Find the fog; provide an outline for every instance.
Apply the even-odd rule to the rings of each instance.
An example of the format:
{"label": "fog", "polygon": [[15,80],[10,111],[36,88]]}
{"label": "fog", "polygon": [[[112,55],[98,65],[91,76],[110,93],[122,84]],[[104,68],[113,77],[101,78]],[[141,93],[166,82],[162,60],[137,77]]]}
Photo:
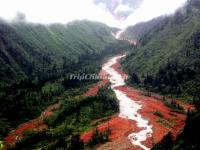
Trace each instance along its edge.
{"label": "fog", "polygon": [[70,22],[74,20],[81,20],[85,19],[93,21],[97,21],[102,22],[110,26],[124,28],[130,25],[134,25],[136,23],[143,21],[149,20],[155,17],[166,14],[170,14],[174,12],[178,8],[184,4],[188,0],[0,0],[0,17],[9,21],[19,19],[19,15],[25,20],[30,22],[47,24],[54,23],[66,23]]}

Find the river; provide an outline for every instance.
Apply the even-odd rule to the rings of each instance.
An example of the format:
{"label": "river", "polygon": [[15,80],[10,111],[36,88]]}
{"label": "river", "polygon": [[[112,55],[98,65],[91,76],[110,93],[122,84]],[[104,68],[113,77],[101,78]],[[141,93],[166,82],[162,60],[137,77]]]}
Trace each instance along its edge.
{"label": "river", "polygon": [[138,104],[137,102],[130,98],[123,92],[121,90],[117,89],[117,87],[124,86],[126,86],[125,82],[125,78],[112,67],[113,65],[117,63],[117,60],[122,58],[126,56],[124,55],[120,55],[111,58],[104,64],[102,69],[107,72],[108,76],[109,76],[109,80],[111,84],[111,87],[115,93],[117,98],[119,101],[119,111],[120,109],[119,117],[120,117],[136,121],[137,125],[141,130],[140,131],[135,133],[135,132],[128,135],[128,138],[131,140],[132,144],[140,147],[145,150],[150,150],[150,148],[146,147],[142,142],[146,141],[147,138],[152,136],[153,131],[152,128],[152,127],[146,119],[142,117],[140,113],[139,112],[140,109],[142,109],[142,105]]}

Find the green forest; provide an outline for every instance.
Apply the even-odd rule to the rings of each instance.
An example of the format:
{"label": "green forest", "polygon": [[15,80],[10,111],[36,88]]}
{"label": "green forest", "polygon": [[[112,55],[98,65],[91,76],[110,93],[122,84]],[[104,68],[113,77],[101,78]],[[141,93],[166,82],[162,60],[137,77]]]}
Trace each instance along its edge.
{"label": "green forest", "polygon": [[[178,137],[177,141],[173,142],[170,133],[159,143],[152,149],[170,150],[175,149],[179,150],[186,149],[199,149],[199,143],[197,142],[200,139],[198,131],[199,120],[200,88],[200,15],[200,0],[188,0],[187,5],[177,10],[175,14],[167,16],[163,16],[152,20],[148,22],[139,24],[128,28],[124,35],[130,38],[137,38],[138,42],[138,45],[134,47],[128,55],[123,61],[122,67],[130,76],[127,82],[132,86],[148,91],[157,93],[174,98],[180,98],[196,106],[196,110],[188,113],[186,124],[182,134]],[[131,32],[133,36],[136,31],[136,37],[131,36]]]}
{"label": "green forest", "polygon": [[[27,130],[23,133],[24,137],[18,141],[14,147],[9,143],[3,142],[7,149],[26,150],[38,149],[45,150],[53,150],[57,149],[66,150],[72,150],[95,149],[100,145],[110,141],[111,130],[109,127],[104,131],[98,130],[98,125],[109,120],[111,115],[119,114],[120,110],[119,103],[113,90],[109,83],[100,89],[97,94],[89,97],[83,95],[87,90],[97,84],[101,80],[83,79],[70,79],[70,75],[82,75],[89,74],[98,76],[102,66],[111,56],[115,56],[121,54],[126,54],[126,57],[122,58],[120,69],[127,73],[129,77],[126,82],[129,86],[139,90],[145,95],[150,97],[154,94],[163,97],[163,104],[173,111],[182,114],[186,116],[185,126],[175,141],[171,132],[165,135],[161,141],[153,145],[152,150],[200,150],[200,132],[199,128],[200,124],[200,0],[187,0],[186,4],[180,8],[173,14],[158,17],[146,22],[137,23],[136,25],[127,27],[121,36],[124,38],[137,41],[136,45],[130,44],[129,41],[116,39],[113,35],[117,33],[120,29],[114,27],[110,27],[102,23],[85,20],[79,21],[73,21],[67,24],[54,23],[48,25],[23,21],[17,21],[9,22],[0,18],[0,150],[1,150],[1,143],[8,134],[13,132],[20,125],[40,116],[42,112],[52,105],[59,103],[60,105],[59,109],[55,109],[52,116],[44,118],[45,129],[40,131],[34,130]],[[178,98],[181,102],[194,105],[194,110],[184,110],[176,101]],[[82,133],[93,130],[90,140],[86,142],[82,141],[80,137]],[[161,118],[166,116],[160,112],[155,110],[154,115]],[[133,131],[128,131],[126,136]],[[170,102],[166,101],[171,98]]]}
{"label": "green forest", "polygon": [[30,149],[34,149],[39,147],[45,150],[62,149],[67,149],[74,150],[88,148],[93,148],[96,144],[103,143],[109,140],[108,136],[109,134],[109,128],[105,131],[103,133],[98,131],[98,129],[96,129],[91,140],[84,145],[80,138],[80,133],[81,133],[90,129],[95,129],[98,124],[90,124],[91,121],[97,119],[113,114],[118,112],[118,103],[113,92],[107,87],[102,88],[96,96],[86,98],[81,96],[77,97],[66,98],[66,99],[62,101],[62,105],[61,109],[55,113],[53,117],[49,118],[45,121],[49,128],[41,132],[26,131],[26,138],[18,142],[15,149],[23,149],[25,150]]}
{"label": "green forest", "polygon": [[0,126],[0,138],[2,138],[8,134],[8,132],[17,127],[21,123],[25,122],[39,115],[49,105],[57,102],[61,99],[80,95],[92,84],[98,81],[80,80],[69,80],[69,76],[72,74],[99,74],[100,67],[106,56],[112,55],[121,52],[121,47],[128,49],[130,45],[125,41],[117,41],[110,33],[116,29],[114,29],[100,23],[87,21],[76,21],[66,25],[60,24],[46,25],[27,23],[22,23],[18,22],[10,24],[2,20],[0,22],[0,77]]}

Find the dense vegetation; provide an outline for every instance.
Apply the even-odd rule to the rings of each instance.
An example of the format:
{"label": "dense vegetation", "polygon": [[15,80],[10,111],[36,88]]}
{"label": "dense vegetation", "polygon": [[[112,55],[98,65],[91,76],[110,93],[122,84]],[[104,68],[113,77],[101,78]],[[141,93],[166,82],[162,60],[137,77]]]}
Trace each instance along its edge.
{"label": "dense vegetation", "polygon": [[[172,139],[172,137],[171,133],[169,133],[158,143],[151,149],[154,150],[191,150],[198,150],[200,146],[199,140],[200,140],[199,134],[200,134],[199,130],[200,122],[200,111],[198,108],[197,110],[190,112],[188,112],[187,117],[186,123],[185,127],[183,131],[174,142]],[[196,104],[196,108],[200,106],[199,105],[197,106]]]}
{"label": "dense vegetation", "polygon": [[192,0],[188,1],[187,5],[180,9],[172,16],[168,16],[164,17],[150,30],[144,34],[140,35],[139,46],[133,49],[126,59],[123,64],[123,68],[130,74],[131,78],[131,82],[134,84],[142,84],[146,87],[158,92],[180,95],[180,94],[187,95],[191,95],[196,98],[196,92],[189,90],[193,87],[197,88],[199,81],[200,61],[199,57],[200,51],[199,39],[200,35],[200,5],[198,0]]}
{"label": "dense vegetation", "polygon": [[[91,121],[118,112],[118,103],[115,97],[113,92],[107,87],[105,87],[99,91],[99,92],[96,96],[84,98],[85,97],[79,97],[69,98],[62,101],[62,106],[60,110],[52,117],[46,120],[47,125],[50,128],[42,132],[38,132],[28,131],[26,133],[26,137],[21,141],[17,143],[16,149],[32,149],[36,148],[49,149],[53,149],[57,148],[64,149],[70,149],[74,150],[79,149],[83,149],[84,145],[80,139],[79,134],[91,128],[95,128],[98,124],[91,124]],[[102,143],[108,140],[108,136],[110,132],[108,128],[105,132],[100,132],[97,130],[95,130],[93,137],[90,142],[84,146],[92,147],[99,143]]]}
{"label": "dense vegetation", "polygon": [[111,134],[111,130],[109,129],[106,130],[102,132],[97,129],[96,128],[95,132],[94,132],[92,137],[88,143],[88,146],[92,148],[94,148],[94,146],[98,145],[96,144],[101,144],[109,141],[109,135]]}
{"label": "dense vegetation", "polygon": [[[162,141],[157,144],[153,147],[153,150],[161,149],[166,150],[188,150],[192,149],[196,150],[200,148],[199,141],[200,138],[198,129],[200,116],[199,106],[200,102],[200,31],[200,0],[188,0],[186,5],[178,10],[174,15],[162,17],[154,26],[153,28],[146,31],[142,30],[139,34],[139,42],[138,46],[134,48],[123,62],[123,68],[130,74],[129,83],[140,88],[144,88],[149,91],[159,92],[160,93],[173,96],[174,95],[181,97],[192,103],[196,106],[196,110],[188,113],[185,127],[183,131],[176,141],[173,141],[170,133],[165,136]],[[151,21],[146,24],[147,25],[153,23]]]}
{"label": "dense vegetation", "polygon": [[123,32],[121,36],[125,38],[131,39],[132,40],[136,40],[140,39],[141,36],[146,33],[152,29],[163,20],[164,16],[163,16],[156,18],[151,20],[151,21],[146,22],[142,22],[135,24],[137,25],[127,27],[125,31],[126,32]]}
{"label": "dense vegetation", "polygon": [[8,85],[14,83],[29,79],[35,81],[36,83],[42,80],[46,80],[55,76],[59,76],[62,72],[70,69],[72,64],[75,64],[81,61],[83,55],[99,54],[111,43],[115,42],[114,38],[111,34],[112,29],[103,24],[98,23],[94,23],[87,21],[78,21],[70,23],[66,25],[58,24],[54,24],[46,26],[38,24],[34,24],[21,22],[11,23],[7,23],[3,21],[0,21],[0,62],[0,70],[1,75],[0,76],[1,86],[3,87]]}
{"label": "dense vegetation", "polygon": [[63,98],[81,94],[89,85],[98,81],[90,80],[69,80],[69,76],[72,74],[98,74],[102,62],[105,56],[112,54],[119,53],[121,46],[129,48],[128,42],[120,41],[115,40],[111,34],[112,29],[103,24],[94,22],[82,21],[73,22],[66,25],[56,24],[45,26],[44,25],[21,22],[8,23],[4,21],[0,21],[0,92],[0,139],[4,136],[13,128],[14,128],[21,123],[38,116],[45,107]]}
{"label": "dense vegetation", "polygon": [[54,127],[58,125],[59,123],[64,121],[66,118],[66,122],[74,122],[70,120],[74,120],[77,126],[81,131],[81,127],[83,124],[85,129],[85,125],[88,125],[89,127],[88,123],[92,120],[93,120],[113,114],[113,113],[118,111],[118,105],[111,91],[111,90],[106,89],[109,87],[104,87],[106,88],[101,89],[99,93],[95,96],[93,97],[81,98],[83,97],[78,97],[68,101],[64,102],[62,106],[63,107],[54,117],[49,120],[47,120],[47,124]]}
{"label": "dense vegetation", "polygon": [[[0,21],[0,124],[0,138],[2,138],[12,129],[22,122],[24,122],[38,115],[45,107],[62,99],[61,104],[61,109],[55,112],[53,116],[44,121],[49,127],[42,132],[26,131],[26,137],[18,142],[15,149],[34,149],[38,148],[45,149],[69,149],[74,150],[78,149],[91,148],[97,144],[107,142],[109,139],[110,129],[103,132],[95,130],[94,135],[86,146],[80,139],[80,133],[96,127],[99,123],[92,124],[91,121],[118,112],[118,104],[111,90],[107,87],[103,88],[96,96],[90,97],[83,97],[81,96],[85,89],[96,81],[90,80],[68,79],[71,74],[79,75],[88,74],[94,74],[99,72],[100,66],[106,55],[118,53],[122,49],[129,49],[129,44],[124,41],[116,41],[111,35],[111,31],[116,32],[117,29],[113,29],[108,27],[103,24],[86,21],[79,21],[71,23],[67,25],[55,24],[46,26],[38,24],[34,24],[21,22],[8,23],[4,21]],[[188,113],[185,127],[182,133],[178,137],[176,141],[173,141],[170,132],[157,144],[152,148],[155,150],[159,149],[168,150],[182,150],[199,149],[199,145],[200,93],[200,0],[188,0],[187,5],[180,9],[173,16],[163,16],[145,23],[141,23],[127,29],[123,36],[132,39],[139,39],[138,45],[134,47],[123,62],[123,68],[130,74],[129,83],[147,90],[157,92],[168,95],[174,95],[183,97],[188,101],[196,105],[196,110]],[[173,100],[169,107],[182,110]],[[155,110],[154,114],[162,118],[163,114]]]}

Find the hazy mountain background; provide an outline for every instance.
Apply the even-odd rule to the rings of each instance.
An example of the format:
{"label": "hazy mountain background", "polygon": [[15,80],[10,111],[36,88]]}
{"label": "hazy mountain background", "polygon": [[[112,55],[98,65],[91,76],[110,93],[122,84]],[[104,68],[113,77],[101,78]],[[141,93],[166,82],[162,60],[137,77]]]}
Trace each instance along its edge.
{"label": "hazy mountain background", "polygon": [[92,21],[96,21],[104,23],[110,26],[124,28],[128,26],[133,25],[140,22],[145,21],[152,19],[161,15],[170,14],[174,13],[176,9],[184,4],[188,0],[175,0],[177,1],[171,0],[166,1],[160,0],[151,0],[153,1],[145,0],[108,0],[110,1],[102,0],[86,0],[82,1],[78,0],[68,0],[70,1],[63,0],[59,0],[59,3],[55,0],[50,1],[46,0],[41,1],[39,0],[21,0],[20,2],[16,0],[9,0],[5,1],[1,0],[0,11],[0,17],[6,20],[11,21],[15,20],[17,14],[25,14],[27,22],[48,24],[55,23],[63,23],[65,24],[75,20],[82,20],[86,19]]}

